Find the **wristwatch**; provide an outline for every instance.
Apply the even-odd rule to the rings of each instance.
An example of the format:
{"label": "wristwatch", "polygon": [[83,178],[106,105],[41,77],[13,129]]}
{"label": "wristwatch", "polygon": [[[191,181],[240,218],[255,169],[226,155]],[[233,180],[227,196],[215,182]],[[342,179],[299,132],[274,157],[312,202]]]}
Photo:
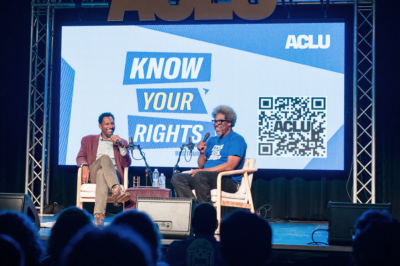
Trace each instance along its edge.
{"label": "wristwatch", "polygon": [[86,163],[81,164],[79,165],[81,169],[83,166],[88,166],[88,164]]}

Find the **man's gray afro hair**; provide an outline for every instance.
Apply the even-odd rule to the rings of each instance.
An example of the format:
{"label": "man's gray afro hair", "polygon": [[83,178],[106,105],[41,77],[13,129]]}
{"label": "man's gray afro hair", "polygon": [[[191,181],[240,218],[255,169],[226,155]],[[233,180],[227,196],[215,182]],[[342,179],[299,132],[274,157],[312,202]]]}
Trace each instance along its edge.
{"label": "man's gray afro hair", "polygon": [[215,108],[212,113],[213,119],[219,113],[225,115],[225,119],[230,122],[232,123],[232,127],[234,127],[236,122],[237,118],[236,112],[230,107],[225,105],[220,105]]}

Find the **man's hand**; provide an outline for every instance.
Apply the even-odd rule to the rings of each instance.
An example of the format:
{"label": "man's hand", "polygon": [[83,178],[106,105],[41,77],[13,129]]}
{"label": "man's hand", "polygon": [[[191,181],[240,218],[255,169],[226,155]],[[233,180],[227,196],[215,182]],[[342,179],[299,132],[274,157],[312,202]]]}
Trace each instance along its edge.
{"label": "man's hand", "polygon": [[201,152],[199,153],[204,154],[206,149],[207,145],[205,142],[201,141],[200,141],[197,146],[197,149]]}
{"label": "man's hand", "polygon": [[86,165],[82,167],[82,184],[90,182],[89,181],[90,171],[88,165],[87,167]]}
{"label": "man's hand", "polygon": [[118,147],[122,148],[124,147],[123,143],[122,145],[117,144],[117,140],[119,140],[122,144],[122,141],[119,137],[118,135],[112,135],[110,138],[110,139],[114,144],[120,146]]}
{"label": "man's hand", "polygon": [[206,171],[203,169],[195,169],[193,170],[192,168],[190,175],[191,173],[192,178],[197,172],[202,171]]}

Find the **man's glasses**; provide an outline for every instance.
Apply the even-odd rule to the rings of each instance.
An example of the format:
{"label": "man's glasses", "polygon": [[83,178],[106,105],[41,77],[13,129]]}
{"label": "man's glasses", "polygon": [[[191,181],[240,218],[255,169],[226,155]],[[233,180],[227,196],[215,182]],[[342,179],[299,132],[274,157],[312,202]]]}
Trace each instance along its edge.
{"label": "man's glasses", "polygon": [[212,123],[215,124],[220,125],[224,122],[227,121],[225,122],[230,122],[227,120],[212,120]]}

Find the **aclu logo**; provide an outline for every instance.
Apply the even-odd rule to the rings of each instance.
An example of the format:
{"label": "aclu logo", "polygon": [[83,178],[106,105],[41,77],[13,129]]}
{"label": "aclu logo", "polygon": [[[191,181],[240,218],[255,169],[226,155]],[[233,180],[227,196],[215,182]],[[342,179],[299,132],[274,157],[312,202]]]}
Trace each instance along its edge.
{"label": "aclu logo", "polygon": [[[288,36],[285,48],[286,49],[294,48],[295,49],[326,49],[330,47],[330,35],[325,35],[325,41],[323,35],[318,35],[318,40],[314,40],[314,36],[312,35],[300,35],[296,37],[295,35],[288,35]],[[317,41],[317,43],[314,42]]]}
{"label": "aclu logo", "polygon": [[197,88],[187,88],[183,89],[179,88],[169,88],[167,89],[137,89],[136,92],[138,102],[138,106],[139,112],[147,112],[170,113],[189,113],[208,114],[204,104],[199,92]]}
{"label": "aclu logo", "polygon": [[170,53],[148,52],[127,52],[123,85],[140,84],[170,83],[189,82],[202,82],[211,80],[211,53]]}
{"label": "aclu logo", "polygon": [[311,130],[311,122],[309,121],[283,121],[285,122],[280,121],[276,121],[274,129],[275,132],[279,131],[290,132],[310,132]]}
{"label": "aclu logo", "polygon": [[132,136],[135,144],[139,143],[142,148],[146,149],[179,148],[184,143],[188,143],[189,136],[193,137],[192,139],[193,143],[197,143],[201,141],[203,136],[208,132],[213,136],[216,134],[212,123],[210,122],[175,119],[135,116],[128,116],[128,126],[129,136]]}

